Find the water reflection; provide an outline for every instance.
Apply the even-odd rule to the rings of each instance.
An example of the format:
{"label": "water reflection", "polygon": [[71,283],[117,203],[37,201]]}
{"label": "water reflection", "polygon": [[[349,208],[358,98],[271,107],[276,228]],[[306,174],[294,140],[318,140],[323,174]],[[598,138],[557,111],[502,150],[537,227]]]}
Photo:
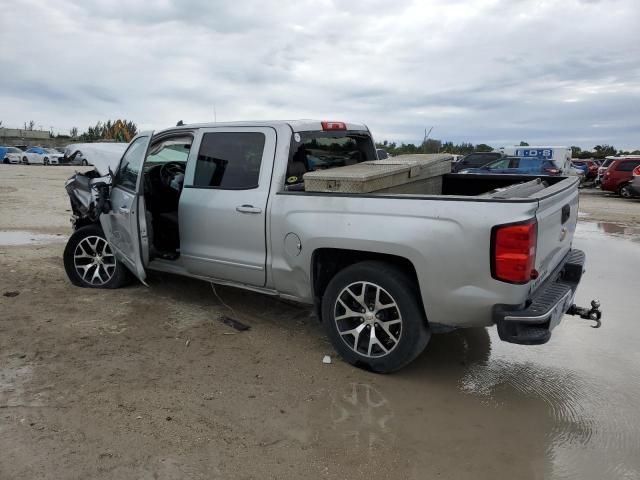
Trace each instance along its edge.
{"label": "water reflection", "polygon": [[376,450],[395,441],[395,434],[389,425],[394,416],[394,411],[386,397],[377,389],[367,383],[353,383],[342,392],[338,392],[331,396],[331,414],[333,426],[340,436],[350,444],[355,449],[371,457],[376,454]]}
{"label": "water reflection", "polygon": [[60,235],[42,234],[25,231],[0,231],[0,246],[16,246],[21,245],[42,244],[66,241],[67,237]]}
{"label": "water reflection", "polygon": [[[636,225],[628,225],[610,222],[582,222],[578,224],[576,231],[576,238],[602,238],[613,237],[627,239],[636,242],[640,242],[640,228]],[[606,233],[606,237],[602,235]]]}

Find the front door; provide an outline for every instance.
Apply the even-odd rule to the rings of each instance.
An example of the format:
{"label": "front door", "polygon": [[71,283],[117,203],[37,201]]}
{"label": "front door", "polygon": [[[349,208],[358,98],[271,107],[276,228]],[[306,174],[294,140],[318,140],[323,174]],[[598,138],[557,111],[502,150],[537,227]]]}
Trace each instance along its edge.
{"label": "front door", "polygon": [[143,282],[146,277],[141,253],[142,249],[140,235],[141,229],[146,234],[146,227],[140,228],[139,214],[144,219],[144,211],[138,212],[139,206],[144,209],[143,202],[139,202],[138,195],[142,179],[142,168],[152,134],[151,132],[138,135],[132,141],[125,152],[113,180],[110,196],[111,207],[109,213],[100,215],[100,222],[108,242],[112,247],[117,258],[125,264],[133,274]]}
{"label": "front door", "polygon": [[264,286],[266,281],[266,214],[276,143],[275,129],[265,127],[219,128],[200,129],[194,142],[185,177],[185,184],[179,204],[180,257],[188,271],[196,275],[255,286]]}

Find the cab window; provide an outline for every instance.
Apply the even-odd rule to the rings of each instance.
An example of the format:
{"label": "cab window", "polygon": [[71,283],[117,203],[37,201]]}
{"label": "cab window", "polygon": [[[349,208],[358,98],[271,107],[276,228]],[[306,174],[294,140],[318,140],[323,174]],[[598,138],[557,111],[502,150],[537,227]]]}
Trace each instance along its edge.
{"label": "cab window", "polygon": [[212,188],[234,190],[243,190],[257,188],[259,183],[259,175],[265,143],[265,134],[258,132],[213,132],[204,134],[197,157],[193,186],[197,188]]}
{"label": "cab window", "polygon": [[129,146],[122,159],[114,180],[114,183],[118,186],[135,191],[137,186],[137,181],[143,162],[146,151],[148,137],[140,137]]}

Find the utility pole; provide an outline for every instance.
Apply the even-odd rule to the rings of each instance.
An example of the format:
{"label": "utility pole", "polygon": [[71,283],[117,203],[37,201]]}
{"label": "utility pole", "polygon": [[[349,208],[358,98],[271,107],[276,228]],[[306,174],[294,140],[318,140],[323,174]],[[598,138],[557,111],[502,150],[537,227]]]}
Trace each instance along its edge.
{"label": "utility pole", "polygon": [[427,154],[426,153],[426,143],[428,139],[430,134],[434,127],[433,126],[427,131],[426,127],[425,130],[423,141],[423,153]]}

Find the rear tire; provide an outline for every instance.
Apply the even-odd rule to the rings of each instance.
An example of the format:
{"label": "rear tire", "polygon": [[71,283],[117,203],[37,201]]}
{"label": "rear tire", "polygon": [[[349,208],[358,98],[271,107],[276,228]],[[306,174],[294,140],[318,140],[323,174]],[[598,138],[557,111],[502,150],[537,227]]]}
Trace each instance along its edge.
{"label": "rear tire", "polygon": [[49,164],[49,159],[45,157],[43,161],[43,165],[46,166],[50,165]]}
{"label": "rear tire", "polygon": [[65,270],[69,279],[73,285],[85,288],[98,288],[113,289],[121,287],[130,282],[132,273],[114,256],[101,228],[96,225],[88,225],[77,230],[69,239],[65,248],[63,257]]}
{"label": "rear tire", "polygon": [[22,161],[24,163],[22,164],[29,165],[29,161],[28,161],[27,157],[23,157]]}
{"label": "rear tire", "polygon": [[394,265],[377,261],[365,261],[347,267],[335,275],[327,287],[322,300],[322,316],[328,336],[334,348],[344,360],[356,366],[380,373],[388,373],[398,370],[412,361],[424,350],[430,338],[430,333],[419,297],[419,292],[415,283],[404,271]]}
{"label": "rear tire", "polygon": [[626,184],[621,187],[620,188],[618,194],[624,198],[632,198],[633,196],[631,192],[630,188],[628,184]]}

